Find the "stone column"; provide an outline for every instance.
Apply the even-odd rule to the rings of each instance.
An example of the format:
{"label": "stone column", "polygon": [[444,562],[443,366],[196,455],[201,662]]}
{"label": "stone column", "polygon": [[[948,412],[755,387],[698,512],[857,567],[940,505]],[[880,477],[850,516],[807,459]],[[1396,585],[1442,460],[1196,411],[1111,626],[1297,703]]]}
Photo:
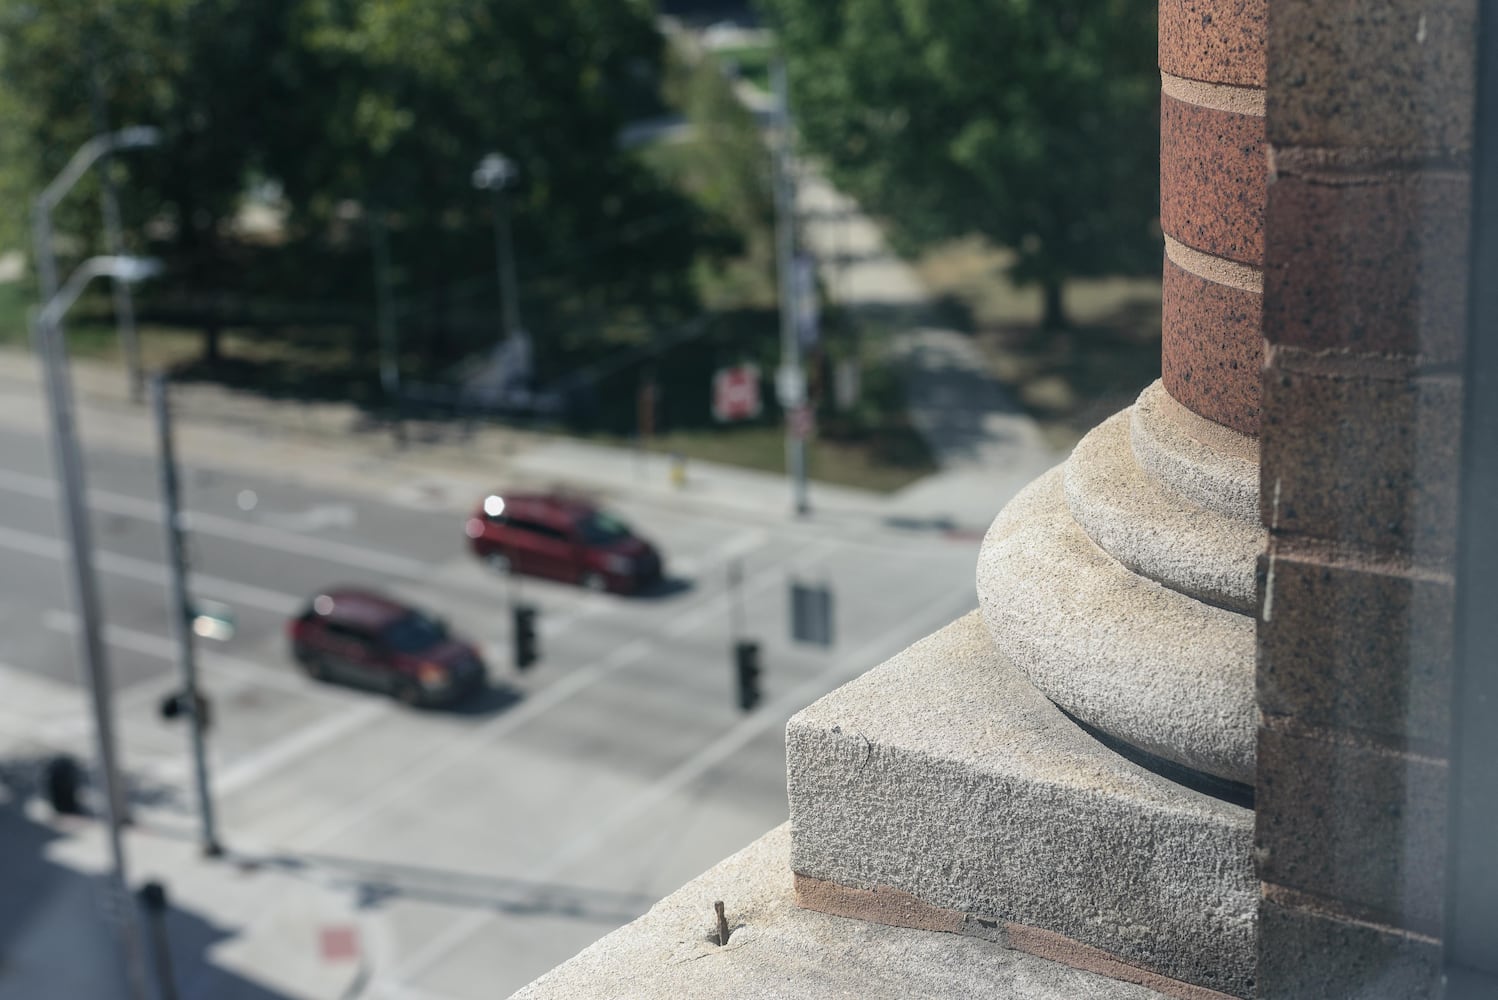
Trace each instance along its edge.
{"label": "stone column", "polygon": [[1163,0],[1160,12],[1162,81],[1163,379],[1087,435],[1065,463],[1029,485],[999,514],[985,540],[976,574],[980,614],[960,621],[796,716],[787,733],[793,865],[802,906],[866,919],[978,934],[1181,996],[1253,995],[1258,886],[1251,861],[1256,750],[1255,669],[1256,565],[1267,539],[1259,518],[1259,446],[1264,238],[1264,8],[1262,0]]}
{"label": "stone column", "polygon": [[1063,468],[1036,482],[1000,516],[989,537],[979,570],[979,592],[985,619],[998,646],[1052,701],[1103,739],[1186,782],[1250,798],[1254,775],[1254,661],[1255,561],[1266,540],[1258,521],[1258,445],[1266,166],[1264,150],[1264,5],[1252,0],[1163,0],[1160,10],[1161,120],[1161,223],[1165,236],[1161,381],[1146,389],[1135,406],[1100,425],[1081,442]]}

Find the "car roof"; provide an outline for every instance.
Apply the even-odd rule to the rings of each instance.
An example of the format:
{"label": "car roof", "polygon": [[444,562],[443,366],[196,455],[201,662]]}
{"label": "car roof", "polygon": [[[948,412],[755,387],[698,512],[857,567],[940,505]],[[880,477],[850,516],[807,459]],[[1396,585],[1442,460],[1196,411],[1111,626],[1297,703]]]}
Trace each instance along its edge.
{"label": "car roof", "polygon": [[319,612],[323,618],[359,627],[376,630],[389,625],[411,613],[412,609],[408,606],[376,592],[355,587],[335,587],[322,592],[319,597],[325,596],[333,600],[332,608],[325,613]]}
{"label": "car roof", "polygon": [[557,494],[511,493],[497,490],[490,494],[502,497],[505,502],[505,513],[522,516],[540,513],[559,515],[571,520],[576,520],[596,512],[597,508],[586,500]]}

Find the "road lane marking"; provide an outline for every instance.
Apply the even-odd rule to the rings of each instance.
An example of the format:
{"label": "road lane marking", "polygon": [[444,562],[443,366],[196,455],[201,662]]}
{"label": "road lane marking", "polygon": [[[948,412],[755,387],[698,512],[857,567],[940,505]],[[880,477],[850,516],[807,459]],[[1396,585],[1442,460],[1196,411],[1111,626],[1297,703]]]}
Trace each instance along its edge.
{"label": "road lane marking", "polygon": [[[317,685],[309,680],[303,680],[291,672],[209,650],[199,650],[197,656],[203,668],[235,680],[277,689],[302,696],[318,691]],[[104,639],[109,645],[148,656],[175,662],[177,655],[176,643],[171,639],[155,634],[107,624],[104,630]],[[49,610],[42,617],[44,628],[69,635],[76,635],[77,617],[71,611]],[[151,683],[146,680],[117,695],[125,703],[130,703],[137,689]]]}
{"label": "road lane marking", "polygon": [[[867,671],[902,648],[914,620],[923,636],[955,618],[965,608],[950,595],[925,606],[918,614],[841,658],[835,666],[816,674],[788,692],[776,698],[714,740],[711,744],[688,755],[680,764],[601,820],[568,842],[542,864],[527,867],[528,878],[538,882],[550,880],[571,865],[605,845],[619,830],[698,780],[761,735],[820,695],[830,681],[838,683]],[[475,910],[451,924],[392,972],[388,981],[397,989],[449,956],[495,917],[488,910]]]}
{"label": "road lane marking", "polygon": [[710,567],[727,564],[734,560],[743,558],[771,542],[771,534],[766,529],[754,529],[740,534],[726,543],[700,556],[694,557],[690,556],[668,563],[668,569],[679,569],[684,576],[705,572]]}
{"label": "road lane marking", "polygon": [[371,701],[354,705],[340,712],[326,716],[254,752],[238,758],[230,765],[219,770],[213,781],[214,790],[219,796],[228,797],[275,771],[390,715],[392,706],[382,701]]}
{"label": "road lane marking", "polygon": [[[408,771],[398,781],[386,781],[378,795],[366,799],[342,813],[329,815],[323,823],[303,833],[297,849],[309,850],[326,843],[364,822],[384,807],[455,762],[487,743],[498,740],[613,673],[640,661],[657,648],[657,642],[638,637],[602,659],[570,672],[496,719],[477,728],[470,734],[425,759],[425,765]],[[739,595],[723,592],[703,599],[679,621],[699,622],[710,616],[726,613],[729,603]],[[741,588],[746,599],[782,581],[781,567],[771,566],[749,577]],[[830,540],[813,547],[812,552],[833,547],[838,543]],[[674,635],[679,630],[672,628],[667,632]]]}
{"label": "road lane marking", "polygon": [[[289,616],[299,610],[306,601],[302,598],[195,572],[190,573],[192,589],[205,595],[258,608],[278,615]],[[96,549],[94,563],[100,571],[165,587],[167,582],[165,567],[161,564]],[[0,526],[0,547],[50,560],[61,561],[67,557],[67,547],[58,538]]]}
{"label": "road lane marking", "polygon": [[[319,557],[349,566],[419,580],[429,574],[431,565],[426,562],[357,545],[318,538],[265,524],[258,524],[212,514],[189,510],[184,512],[184,524],[189,531],[298,555]],[[87,491],[89,507],[100,512],[162,523],[162,509],[157,501],[90,487]],[[56,484],[53,480],[0,469],[0,488],[41,499],[56,500]]]}
{"label": "road lane marking", "polygon": [[379,793],[365,798],[352,807],[330,815],[295,839],[299,850],[310,851],[362,824],[382,809],[487,743],[499,739],[588,687],[605,676],[642,658],[653,649],[653,644],[643,639],[637,639],[617,649],[607,657],[569,673],[534,695],[530,695],[498,718],[482,725],[422,760],[421,765],[407,770],[398,780],[381,784]]}

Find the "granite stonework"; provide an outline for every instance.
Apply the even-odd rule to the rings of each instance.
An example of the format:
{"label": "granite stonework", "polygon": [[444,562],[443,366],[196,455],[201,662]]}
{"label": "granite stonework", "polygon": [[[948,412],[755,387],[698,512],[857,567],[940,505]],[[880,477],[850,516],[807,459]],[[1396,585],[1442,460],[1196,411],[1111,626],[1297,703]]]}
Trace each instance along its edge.
{"label": "granite stonework", "polygon": [[1247,86],[1263,86],[1265,78],[1265,0],[1161,0],[1159,7],[1159,40],[1158,61],[1161,69],[1175,75],[1197,80]]}
{"label": "granite stonework", "polygon": [[1270,717],[1260,729],[1259,750],[1261,769],[1256,801],[1257,817],[1255,844],[1259,875],[1265,882],[1340,901],[1365,919],[1434,936],[1439,935],[1444,877],[1447,767],[1445,760],[1349,741],[1333,730],[1304,730],[1291,720]]}
{"label": "granite stonework", "polygon": [[1084,437],[1064,466],[1065,493],[1072,517],[1100,548],[1134,573],[1197,600],[1243,614],[1257,611],[1256,562],[1265,545],[1266,533],[1256,519],[1241,519],[1202,507],[1150,477],[1135,459],[1131,438],[1132,414],[1126,410],[1103,422]]}
{"label": "granite stonework", "polygon": [[1163,94],[1161,100],[1161,226],[1165,233],[1196,250],[1256,266],[1263,258],[1263,217],[1267,170],[1264,152],[1264,118],[1227,112],[1191,104]]}
{"label": "granite stonework", "polygon": [[1252,995],[1256,884],[1249,855],[1252,811],[1182,787],[1113,753],[1074,724],[996,652],[978,615],[970,614],[794,716],[787,729],[787,764],[793,838],[791,866],[802,877],[848,889],[903,894],[928,907],[958,913],[946,928],[984,933],[1010,923],[1055,934],[1147,972],[1240,997]]}
{"label": "granite stonework", "polygon": [[[1319,0],[1272,0],[1268,36],[1268,74],[1269,140],[1279,146],[1361,149],[1396,149],[1440,154],[1471,148],[1478,0],[1436,0],[1417,3],[1388,0],[1330,3]],[[1380,258],[1392,263],[1400,256],[1395,252]]]}
{"label": "granite stonework", "polygon": [[1184,407],[1167,392],[1160,381],[1145,388],[1131,410],[1130,436],[1136,462],[1150,477],[1197,506],[1243,521],[1259,520],[1259,441],[1253,436],[1237,433]]}
{"label": "granite stonework", "polygon": [[[1293,550],[1278,544],[1273,564],[1275,594],[1270,619],[1260,630],[1257,677],[1258,702],[1263,713],[1292,717],[1310,726],[1343,729],[1365,740],[1433,756],[1443,753],[1448,743],[1454,627],[1454,581],[1345,559],[1296,555]],[[1261,559],[1260,584],[1267,584],[1271,560]]]}
{"label": "granite stonework", "polygon": [[[1164,1000],[1155,990],[1058,963],[976,937],[908,928],[825,914],[797,905],[789,859],[789,830],[783,825],[665,898],[642,917],[607,936],[513,995],[513,1000],[785,1000],[906,1000],[913,997],[991,1000]],[[714,902],[723,901],[731,933],[725,946],[717,941]]]}
{"label": "granite stonework", "polygon": [[1194,274],[1167,258],[1164,263],[1162,294],[1162,381],[1171,396],[1198,414],[1247,435],[1257,434],[1264,353],[1261,325],[1263,300],[1260,292],[1237,287]]}
{"label": "granite stonework", "polygon": [[1427,364],[1449,363],[1461,357],[1465,319],[1465,278],[1468,256],[1469,180],[1455,172],[1412,173],[1378,169],[1324,168],[1310,158],[1281,156],[1268,204],[1270,259],[1264,278],[1264,322],[1278,344],[1313,350],[1344,350],[1358,353],[1406,355]]}
{"label": "granite stonework", "polygon": [[1315,904],[1287,907],[1268,899],[1260,905],[1261,945],[1259,957],[1260,981],[1257,1000],[1299,1000],[1340,997],[1398,1000],[1440,995],[1441,949],[1439,940],[1356,921],[1340,919],[1316,911]]}
{"label": "granite stonework", "polygon": [[1254,623],[1251,617],[1209,605],[1133,572],[1102,550],[1071,516],[1060,468],[1036,481],[1007,506],[988,533],[978,560],[979,605],[995,646],[1047,697],[1083,722],[1135,748],[1181,766],[1229,781],[1251,784],[1254,778]]}
{"label": "granite stonework", "polygon": [[1428,567],[1446,567],[1455,555],[1462,385],[1454,375],[1412,375],[1398,364],[1333,358],[1276,348],[1264,381],[1265,410],[1260,437],[1264,471],[1261,500],[1264,524],[1278,534],[1320,541],[1331,547],[1352,545],[1380,549]]}

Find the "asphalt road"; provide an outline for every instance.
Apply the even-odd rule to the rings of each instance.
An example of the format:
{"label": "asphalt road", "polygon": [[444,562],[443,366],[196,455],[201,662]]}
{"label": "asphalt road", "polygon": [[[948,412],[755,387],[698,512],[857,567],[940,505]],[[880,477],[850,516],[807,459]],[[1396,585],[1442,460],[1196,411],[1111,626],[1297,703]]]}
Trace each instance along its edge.
{"label": "asphalt road", "polygon": [[[223,838],[233,849],[349,888],[374,978],[364,995],[433,1000],[505,996],[786,818],[783,727],[792,712],[972,607],[976,542],[860,524],[797,523],[622,497],[611,505],[664,550],[675,584],[660,596],[630,600],[526,578],[523,597],[540,607],[542,661],[524,675],[511,668],[505,584],[464,551],[461,514],[414,506],[400,481],[382,495],[351,495],[306,485],[284,468],[252,475],[201,464],[183,466],[195,594],[233,605],[239,629],[227,642],[199,641],[205,687],[213,701],[212,764]],[[156,703],[176,683],[167,624],[156,472],[148,451],[88,453],[90,497],[123,753],[139,806],[153,821],[192,828],[184,732],[156,716]],[[0,711],[12,747],[87,750],[88,736],[46,439],[27,429],[0,429],[0,670],[10,693]],[[318,590],[336,582],[380,587],[438,612],[486,652],[494,689],[457,711],[411,710],[372,694],[312,683],[294,669],[285,651],[284,620]],[[837,643],[828,651],[788,640],[788,583],[794,578],[828,582],[836,598]],[[729,630],[732,601],[741,600],[747,634],[761,642],[766,702],[747,715],[734,705]],[[738,598],[729,592],[728,566],[738,560],[744,573]]]}

